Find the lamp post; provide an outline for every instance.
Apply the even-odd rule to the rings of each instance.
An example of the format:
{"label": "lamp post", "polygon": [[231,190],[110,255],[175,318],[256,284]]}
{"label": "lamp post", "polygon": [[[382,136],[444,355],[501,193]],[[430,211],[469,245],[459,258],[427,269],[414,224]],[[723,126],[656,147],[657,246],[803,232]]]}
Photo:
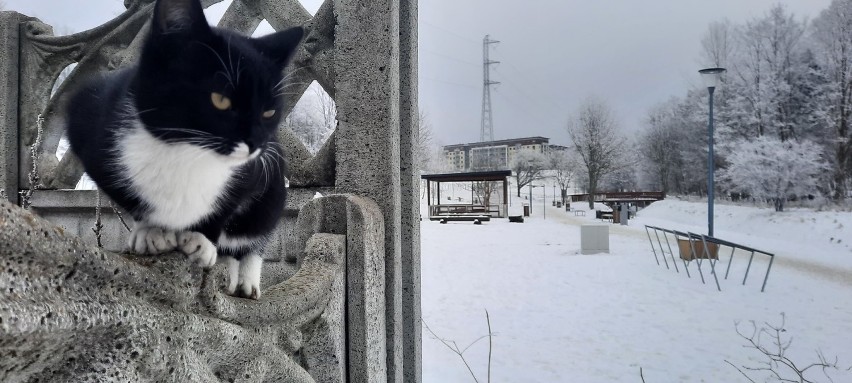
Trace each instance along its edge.
{"label": "lamp post", "polygon": [[541,187],[543,191],[543,199],[542,203],[543,209],[543,219],[546,219],[546,185],[536,185],[530,184],[528,185],[529,189],[530,210],[530,214],[532,214],[532,189],[536,187]]}
{"label": "lamp post", "polygon": [[528,185],[529,197],[529,212],[531,216],[533,207],[532,202],[532,190],[535,186],[531,184]]}
{"label": "lamp post", "polygon": [[714,224],[713,220],[714,216],[714,147],[713,124],[713,110],[714,92],[716,87],[719,83],[721,75],[727,70],[724,68],[715,67],[703,69],[699,71],[709,92],[709,110],[708,133],[708,165],[707,176],[708,198],[708,236],[712,237]]}

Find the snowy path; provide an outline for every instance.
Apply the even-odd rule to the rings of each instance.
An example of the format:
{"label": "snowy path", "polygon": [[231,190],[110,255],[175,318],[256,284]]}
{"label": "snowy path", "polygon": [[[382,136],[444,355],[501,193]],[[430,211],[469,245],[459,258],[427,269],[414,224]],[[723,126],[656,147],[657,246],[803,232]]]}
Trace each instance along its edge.
{"label": "snowy path", "polygon": [[[724,360],[746,365],[757,358],[733,329],[736,321],[778,322],[781,311],[787,314],[787,328],[794,339],[791,354],[806,362],[814,361],[816,348],[852,365],[852,290],[842,274],[823,280],[781,262],[772,271],[766,293],[759,293],[762,270],[750,278],[746,286],[741,286],[742,264],[735,255],[732,280],[722,281],[722,293],[710,282],[704,286],[699,279],[656,265],[641,220],[632,221],[630,227],[611,226],[611,255],[579,256],[579,224],[595,221],[549,207],[546,221],[536,215],[523,224],[510,224],[500,219],[481,226],[463,223],[442,225],[424,220],[422,242],[423,319],[439,336],[458,341],[462,347],[487,332],[483,309],[490,311],[493,330],[499,334],[494,339],[492,377],[494,382],[637,382],[639,367],[643,367],[647,382],[738,382],[746,380]],[[424,330],[424,382],[473,382],[460,360]],[[476,374],[484,381],[488,342],[480,341],[465,354]],[[832,251],[833,258],[811,262],[790,256],[793,263],[801,261],[806,269],[845,262],[836,244],[825,243],[817,252]],[[677,227],[681,224],[662,213],[655,218],[660,227]],[[852,376],[839,374],[834,381],[852,381]],[[831,275],[831,268],[816,273]]]}

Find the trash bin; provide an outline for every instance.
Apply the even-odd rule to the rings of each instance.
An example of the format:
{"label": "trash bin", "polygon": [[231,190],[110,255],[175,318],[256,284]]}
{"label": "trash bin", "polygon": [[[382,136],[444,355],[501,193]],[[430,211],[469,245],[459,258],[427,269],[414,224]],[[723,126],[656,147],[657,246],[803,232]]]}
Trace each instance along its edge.
{"label": "trash bin", "polygon": [[525,217],[529,217],[530,215],[530,208],[529,204],[524,204],[523,207],[523,216]]}

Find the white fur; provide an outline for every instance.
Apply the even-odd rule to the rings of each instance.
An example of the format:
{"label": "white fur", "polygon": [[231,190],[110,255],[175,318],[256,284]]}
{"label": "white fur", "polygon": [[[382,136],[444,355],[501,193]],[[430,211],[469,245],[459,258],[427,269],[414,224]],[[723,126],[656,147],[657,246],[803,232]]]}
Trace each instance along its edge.
{"label": "white fur", "polygon": [[128,246],[134,253],[142,255],[147,254],[151,255],[173,250],[177,247],[177,238],[175,232],[154,227],[150,227],[144,224],[138,224],[130,235]]}
{"label": "white fur", "polygon": [[217,246],[222,249],[233,250],[252,249],[262,244],[267,240],[263,237],[233,237],[227,236],[223,231],[217,241]]}
{"label": "white fur", "polygon": [[212,267],[216,263],[217,257],[217,251],[216,246],[203,235],[197,232],[181,232],[177,237],[178,246],[182,252],[186,254],[192,263],[196,263],[200,266],[206,268]]}
{"label": "white fur", "polygon": [[238,283],[239,277],[239,270],[240,262],[234,258],[229,256],[224,256],[224,261],[227,265],[229,273],[229,282],[227,290],[228,294],[233,295],[236,291]]}
{"label": "white fur", "polygon": [[118,151],[126,180],[130,182],[135,193],[146,202],[151,210],[147,220],[151,225],[176,230],[182,230],[200,221],[214,210],[218,199],[226,190],[227,183],[234,173],[236,168],[250,159],[245,148],[246,154],[225,156],[208,149],[186,143],[167,143],[155,138],[137,120],[131,129],[119,140]]}
{"label": "white fur", "polygon": [[260,286],[261,280],[262,258],[254,253],[246,254],[241,260],[240,259],[238,277],[238,287],[243,296],[255,299],[259,299],[261,292]]}

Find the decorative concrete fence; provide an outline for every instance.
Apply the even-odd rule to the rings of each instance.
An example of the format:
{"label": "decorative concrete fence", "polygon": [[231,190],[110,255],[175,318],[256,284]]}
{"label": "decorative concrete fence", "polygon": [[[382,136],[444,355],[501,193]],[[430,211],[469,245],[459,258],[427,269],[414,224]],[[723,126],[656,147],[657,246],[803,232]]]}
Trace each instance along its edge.
{"label": "decorative concrete fence", "polygon": [[[63,133],[60,111],[70,88],[84,76],[132,64],[150,25],[153,0],[124,0],[127,11],[95,29],[67,36],[53,36],[51,27],[34,18],[12,12],[0,12],[0,188],[11,203],[27,207],[48,221],[7,203],[0,206],[0,381],[217,381],[420,382],[419,199],[412,147],[417,135],[416,0],[327,0],[313,17],[296,0],[234,0],[218,25],[250,34],[264,20],[278,30],[302,24],[308,33],[289,70],[286,104],[291,108],[315,79],[336,102],[338,128],[314,157],[289,129],[278,129],[288,162],[290,193],[285,219],[265,257],[263,296],[258,302],[229,297],[222,292],[223,266],[205,272],[187,267],[175,254],[145,259],[116,254],[128,233],[118,211],[98,192],[72,190],[84,173],[77,158],[69,154],[58,160],[55,154]],[[74,62],[77,66],[53,94],[52,89],[61,71]],[[101,222],[102,250],[92,230],[98,216]],[[205,8],[222,0],[201,0]],[[318,190],[327,197],[311,199]]]}

